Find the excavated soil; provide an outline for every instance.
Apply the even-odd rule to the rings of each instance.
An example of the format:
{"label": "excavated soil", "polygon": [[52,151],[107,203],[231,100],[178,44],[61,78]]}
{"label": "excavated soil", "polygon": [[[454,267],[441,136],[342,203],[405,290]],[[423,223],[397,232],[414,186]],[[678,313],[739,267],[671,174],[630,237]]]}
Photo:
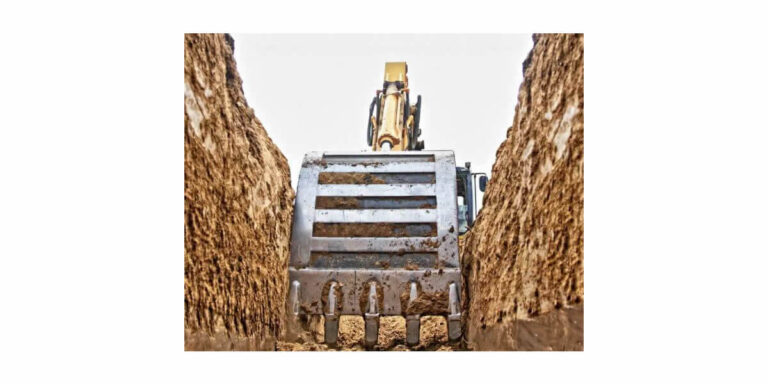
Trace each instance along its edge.
{"label": "excavated soil", "polygon": [[405,309],[405,315],[418,314],[422,314],[447,315],[449,298],[447,291],[425,292],[420,290],[417,297],[414,301],[409,302],[410,295],[409,292],[403,292],[400,297],[401,307]]}
{"label": "excavated soil", "polygon": [[316,209],[360,209],[361,207],[359,198],[353,197],[335,197],[321,196],[316,198]]}
{"label": "excavated soil", "polygon": [[185,35],[184,82],[185,181],[184,186],[184,250],[185,350],[272,350],[283,329],[293,192],[290,185],[290,173],[286,159],[270,139],[244,98],[240,79],[233,56],[234,42],[228,35]]}
{"label": "excavated soil", "polygon": [[463,349],[459,342],[449,343],[447,336],[447,322],[442,316],[425,316],[421,317],[420,344],[413,346],[406,345],[405,318],[400,316],[388,316],[380,318],[378,345],[367,349],[363,344],[364,334],[364,320],[362,316],[340,316],[339,325],[339,332],[336,346],[329,346],[323,343],[324,331],[324,325],[322,316],[312,316],[294,341],[282,341],[277,343],[277,350],[282,351],[363,351],[367,350],[380,351],[450,351]]}
{"label": "excavated soil", "polygon": [[386,184],[386,181],[370,173],[356,173],[352,172],[346,173],[341,173],[323,172],[318,175],[318,183],[321,184]]}
{"label": "excavated soil", "polygon": [[584,257],[583,252],[583,120],[584,116],[583,35],[534,35],[534,47],[524,65],[524,80],[520,87],[514,122],[498,151],[491,178],[483,202],[483,207],[474,226],[462,243],[462,264],[464,268],[468,315],[465,325],[470,349],[486,349],[583,350]]}
{"label": "excavated soil", "polygon": [[313,236],[320,237],[405,237],[414,236],[433,237],[437,235],[437,227],[435,223],[314,223],[313,230]]}

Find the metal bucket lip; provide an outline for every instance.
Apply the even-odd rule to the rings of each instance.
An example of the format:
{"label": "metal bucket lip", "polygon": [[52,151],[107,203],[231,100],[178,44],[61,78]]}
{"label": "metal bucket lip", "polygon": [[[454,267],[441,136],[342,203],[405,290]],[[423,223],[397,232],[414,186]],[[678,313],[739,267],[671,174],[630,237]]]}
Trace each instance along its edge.
{"label": "metal bucket lip", "polygon": [[[342,315],[365,315],[360,306],[361,296],[369,294],[365,289],[367,282],[374,281],[381,285],[383,296],[383,302],[378,314],[384,316],[406,316],[402,303],[403,299],[402,295],[408,295],[410,291],[410,283],[417,282],[421,293],[432,294],[443,292],[448,296],[450,284],[455,284],[461,294],[461,273],[459,268],[448,268],[441,271],[433,270],[364,270],[343,270],[304,268],[298,269],[290,267],[289,272],[289,281],[299,281],[301,289],[298,295],[300,313],[322,315],[326,312],[323,306],[322,294],[323,288],[330,281],[337,282],[342,298],[341,309],[335,314]],[[425,312],[418,315],[441,315],[448,316],[451,309],[447,306],[438,312]]]}
{"label": "metal bucket lip", "polygon": [[[432,150],[428,151],[402,151],[385,153],[369,151],[343,151],[311,152],[306,155],[300,172],[296,195],[289,267],[290,282],[299,281],[301,289],[299,301],[302,313],[320,314],[324,311],[315,304],[321,302],[322,287],[330,280],[338,281],[344,293],[342,315],[363,315],[359,308],[360,288],[371,279],[376,279],[382,286],[385,301],[380,310],[381,315],[404,315],[401,306],[401,294],[408,291],[410,282],[417,281],[424,292],[447,291],[451,282],[461,287],[461,275],[458,254],[458,235],[455,156],[453,151]],[[315,222],[336,222],[342,220],[360,220],[375,224],[381,222],[395,222],[399,214],[407,221],[433,220],[437,232],[425,237],[313,237],[313,230]],[[362,268],[357,264],[343,268],[311,268],[311,256],[313,252],[382,253],[435,252],[438,261],[433,268],[425,268],[423,264],[414,269],[394,268]],[[434,196],[436,207],[430,207],[428,211],[416,207],[390,212],[386,209],[346,209],[344,213],[315,208],[318,196],[374,196],[384,198],[420,196]],[[434,173],[434,184],[318,184],[320,172],[407,173]]]}

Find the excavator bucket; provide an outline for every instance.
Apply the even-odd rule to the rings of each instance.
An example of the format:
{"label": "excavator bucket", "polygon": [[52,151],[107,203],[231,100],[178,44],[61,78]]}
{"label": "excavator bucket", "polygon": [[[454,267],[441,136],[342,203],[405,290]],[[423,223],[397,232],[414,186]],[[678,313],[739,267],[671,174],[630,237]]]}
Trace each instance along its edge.
{"label": "excavator bucket", "polygon": [[408,344],[419,344],[420,315],[439,315],[447,317],[449,339],[456,340],[461,337],[461,278],[458,254],[456,171],[453,151],[407,151],[402,152],[313,152],[306,155],[300,172],[295,205],[289,269],[290,288],[288,300],[289,315],[325,315],[325,342],[333,345],[337,339],[339,315],[359,315],[365,318],[365,344],[371,346],[377,343],[379,316],[405,316]]}

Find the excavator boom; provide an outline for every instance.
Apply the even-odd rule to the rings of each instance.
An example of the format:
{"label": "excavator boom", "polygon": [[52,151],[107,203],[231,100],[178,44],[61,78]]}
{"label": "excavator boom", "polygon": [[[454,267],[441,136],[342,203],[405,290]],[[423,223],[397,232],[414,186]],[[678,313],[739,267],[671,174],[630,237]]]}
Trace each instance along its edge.
{"label": "excavator boom", "polygon": [[424,148],[424,143],[417,140],[421,132],[419,128],[421,105],[421,96],[417,97],[416,105],[410,105],[410,91],[408,87],[407,66],[406,62],[388,62],[385,66],[385,76],[382,89],[378,91],[371,104],[369,111],[368,144],[373,151],[395,151],[420,150]]}

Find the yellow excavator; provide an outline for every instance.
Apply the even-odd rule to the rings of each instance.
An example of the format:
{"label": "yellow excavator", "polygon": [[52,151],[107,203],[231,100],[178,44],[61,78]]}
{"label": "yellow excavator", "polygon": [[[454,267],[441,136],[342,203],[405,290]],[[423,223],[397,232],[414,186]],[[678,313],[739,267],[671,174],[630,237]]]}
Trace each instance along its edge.
{"label": "yellow excavator", "polygon": [[410,91],[408,87],[407,66],[406,62],[390,62],[385,64],[385,76],[383,89],[377,91],[369,110],[368,135],[368,145],[375,151],[396,151],[419,150],[424,149],[424,141],[417,141],[421,133],[419,127],[421,107],[421,96],[417,96],[417,102],[414,106],[410,106]]}
{"label": "yellow excavator", "polygon": [[298,181],[292,230],[289,275],[290,286],[287,301],[289,315],[296,321],[312,316],[325,316],[325,343],[336,344],[340,315],[360,315],[365,319],[365,346],[377,344],[380,316],[404,316],[406,320],[406,342],[410,345],[419,344],[420,318],[425,315],[446,316],[449,340],[454,341],[461,339],[461,275],[457,237],[468,230],[474,219],[476,202],[475,181],[479,180],[479,190],[484,191],[487,178],[484,174],[471,172],[469,163],[456,168],[453,150],[426,151],[420,137],[421,96],[411,105],[406,62],[387,62],[385,66],[384,83],[370,104],[367,132],[368,150],[353,152],[311,152],[305,155]]}

